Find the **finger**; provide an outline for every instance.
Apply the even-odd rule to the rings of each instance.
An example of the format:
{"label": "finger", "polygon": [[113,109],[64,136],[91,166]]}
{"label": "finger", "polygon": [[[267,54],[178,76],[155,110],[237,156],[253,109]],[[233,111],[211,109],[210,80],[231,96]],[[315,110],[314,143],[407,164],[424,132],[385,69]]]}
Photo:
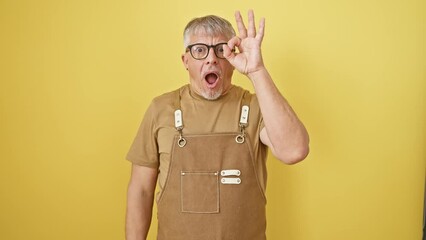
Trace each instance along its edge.
{"label": "finger", "polygon": [[241,39],[235,36],[229,40],[227,45],[224,45],[224,56],[228,61],[232,63],[233,60],[236,54],[231,50],[239,46],[241,42]]}
{"label": "finger", "polygon": [[247,31],[245,26],[243,22],[243,20],[239,11],[236,11],[235,13],[235,17],[237,25],[240,38],[246,38],[247,36]]}
{"label": "finger", "polygon": [[256,36],[256,40],[257,39],[261,42],[262,42],[264,34],[265,26],[265,18],[261,18],[260,21],[259,26],[259,30]]}
{"label": "finger", "polygon": [[228,47],[230,47],[230,49],[234,49],[234,51],[236,47],[237,48],[239,53],[242,53],[243,51],[242,44],[241,46],[242,41],[243,40],[238,37],[234,37],[229,41],[228,42]]}
{"label": "finger", "polygon": [[238,37],[236,36],[232,38],[228,41],[228,46],[231,50],[232,49],[237,46],[238,47],[240,45],[241,41],[242,40]]}
{"label": "finger", "polygon": [[254,15],[253,10],[249,10],[248,15],[248,35],[246,36],[251,37],[255,37],[256,35],[255,23],[254,19]]}
{"label": "finger", "polygon": [[235,53],[232,52],[230,47],[228,45],[224,45],[223,47],[224,53],[224,57],[229,61],[231,61],[234,57]]}
{"label": "finger", "polygon": [[224,45],[223,48],[224,52],[224,56],[227,61],[228,61],[232,66],[235,58],[236,53],[232,52],[230,47],[226,45]]}

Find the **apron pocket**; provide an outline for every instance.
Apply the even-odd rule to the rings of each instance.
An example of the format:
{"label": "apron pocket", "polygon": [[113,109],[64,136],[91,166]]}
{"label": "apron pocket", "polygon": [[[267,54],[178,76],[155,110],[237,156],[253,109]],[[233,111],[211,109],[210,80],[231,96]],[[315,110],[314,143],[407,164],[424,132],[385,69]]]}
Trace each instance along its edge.
{"label": "apron pocket", "polygon": [[203,172],[185,171],[181,171],[181,211],[185,213],[219,213],[219,187],[218,172]]}

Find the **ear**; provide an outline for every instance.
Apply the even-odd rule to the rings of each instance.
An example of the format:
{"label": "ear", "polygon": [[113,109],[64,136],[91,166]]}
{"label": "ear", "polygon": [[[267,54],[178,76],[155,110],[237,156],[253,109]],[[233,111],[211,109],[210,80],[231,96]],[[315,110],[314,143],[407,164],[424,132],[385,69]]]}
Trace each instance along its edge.
{"label": "ear", "polygon": [[181,59],[183,64],[187,71],[188,69],[188,60],[187,53],[186,55],[185,53],[181,55]]}

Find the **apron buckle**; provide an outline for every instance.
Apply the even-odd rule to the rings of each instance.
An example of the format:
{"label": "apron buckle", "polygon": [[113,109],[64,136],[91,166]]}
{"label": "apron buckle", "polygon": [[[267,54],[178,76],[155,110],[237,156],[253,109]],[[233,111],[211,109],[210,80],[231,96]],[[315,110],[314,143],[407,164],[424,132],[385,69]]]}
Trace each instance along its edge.
{"label": "apron buckle", "polygon": [[240,144],[244,143],[245,139],[245,138],[244,134],[240,134],[236,136],[235,141]]}
{"label": "apron buckle", "polygon": [[186,139],[182,137],[182,136],[181,134],[177,142],[178,146],[182,148],[183,147],[186,145]]}
{"label": "apron buckle", "polygon": [[246,123],[242,123],[242,122],[238,125],[240,125],[240,131],[241,133],[236,136],[235,141],[240,144],[244,143],[245,139],[245,128],[247,125]]}

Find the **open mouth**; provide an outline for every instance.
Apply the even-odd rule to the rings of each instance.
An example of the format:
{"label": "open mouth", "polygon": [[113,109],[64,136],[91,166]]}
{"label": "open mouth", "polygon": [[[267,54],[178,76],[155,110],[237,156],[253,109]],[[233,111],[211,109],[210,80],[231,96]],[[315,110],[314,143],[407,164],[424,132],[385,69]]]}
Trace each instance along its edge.
{"label": "open mouth", "polygon": [[217,73],[212,72],[207,74],[206,74],[204,78],[206,82],[208,87],[210,88],[214,88],[216,85],[219,79],[219,77]]}

